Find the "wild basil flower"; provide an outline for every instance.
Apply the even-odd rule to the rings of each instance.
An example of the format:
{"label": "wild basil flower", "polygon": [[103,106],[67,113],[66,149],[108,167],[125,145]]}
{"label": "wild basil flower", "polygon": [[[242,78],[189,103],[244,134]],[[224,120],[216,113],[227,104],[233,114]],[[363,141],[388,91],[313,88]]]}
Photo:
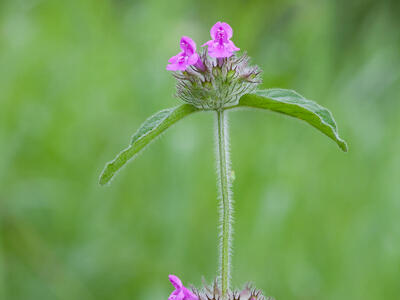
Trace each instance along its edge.
{"label": "wild basil flower", "polygon": [[343,151],[347,151],[347,144],[339,135],[337,126],[330,111],[314,102],[303,97],[295,91],[277,88],[265,89],[259,89],[258,86],[261,82],[260,69],[249,64],[250,58],[245,54],[239,55],[235,52],[239,50],[231,40],[233,32],[231,27],[225,23],[217,22],[211,29],[212,40],[206,43],[207,47],[197,54],[195,42],[188,37],[183,36],[180,42],[181,52],[169,60],[168,70],[174,71],[173,75],[177,80],[177,96],[188,103],[162,110],[147,119],[132,137],[129,146],[117,155],[115,159],[107,164],[100,178],[100,185],[106,185],[125,164],[134,159],[136,155],[171,126],[186,116],[196,112],[214,110],[216,115],[216,124],[215,128],[218,183],[219,187],[221,231],[220,236],[220,273],[213,287],[204,286],[202,290],[186,289],[178,277],[170,274],[169,278],[175,289],[167,300],[265,300],[262,292],[248,286],[242,291],[232,289],[230,285],[231,271],[232,225],[232,216],[233,208],[230,187],[232,183],[232,173],[229,155],[229,135],[227,119],[227,111],[231,109],[250,108],[270,110],[305,121],[335,141]]}
{"label": "wild basil flower", "polygon": [[194,41],[189,37],[183,36],[180,41],[180,47],[182,51],[178,55],[174,56],[169,59],[169,63],[166,68],[167,70],[174,71],[182,71],[186,70],[188,66],[193,65],[197,66],[199,69],[203,69],[203,64],[202,66],[201,60],[199,63],[199,56],[196,50],[196,45]]}
{"label": "wild basil flower", "polygon": [[169,300],[199,300],[198,296],[197,296],[183,285],[181,281],[177,276],[173,275],[169,275],[169,279],[172,284],[175,288],[175,291],[171,293],[171,294],[168,299]]}
{"label": "wild basil flower", "polygon": [[240,56],[235,54],[227,58],[213,58],[208,55],[207,50],[203,50],[200,54],[200,60],[204,66],[204,71],[194,67],[189,67],[183,72],[175,72],[174,76],[177,80],[176,91],[177,89],[177,96],[186,102],[193,105],[198,108],[207,110],[212,109],[220,109],[229,107],[237,104],[241,96],[255,91],[259,83],[261,83],[260,70],[257,66],[249,65],[250,59],[245,53]]}
{"label": "wild basil flower", "polygon": [[236,105],[241,96],[255,91],[256,87],[261,81],[259,67],[249,65],[249,57],[245,54],[238,56],[234,52],[239,50],[230,39],[233,33],[232,29],[227,23],[217,22],[211,29],[212,40],[203,45],[208,45],[208,52],[205,48],[199,55],[196,52],[196,44],[189,37],[182,37],[181,44],[182,52],[170,59],[167,70],[176,71],[174,75],[177,80],[177,96],[186,102],[200,109],[220,109]]}
{"label": "wild basil flower", "polygon": [[202,47],[208,45],[208,52],[211,57],[220,58],[226,58],[232,56],[234,52],[239,50],[230,39],[231,39],[233,35],[233,31],[229,24],[222,22],[218,22],[211,28],[210,32],[211,38],[213,39],[202,45]]}

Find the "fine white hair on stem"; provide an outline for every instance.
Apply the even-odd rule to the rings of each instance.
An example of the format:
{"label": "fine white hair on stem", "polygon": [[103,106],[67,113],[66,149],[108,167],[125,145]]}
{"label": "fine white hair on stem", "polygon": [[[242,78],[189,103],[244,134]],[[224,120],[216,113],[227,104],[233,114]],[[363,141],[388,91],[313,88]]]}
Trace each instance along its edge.
{"label": "fine white hair on stem", "polygon": [[219,204],[220,218],[219,233],[220,245],[219,253],[220,255],[220,272],[219,281],[223,299],[225,298],[230,288],[231,271],[232,237],[232,228],[233,218],[232,214],[233,208],[233,204],[231,186],[231,176],[232,178],[229,148],[229,143],[228,122],[226,112],[223,110],[218,110],[217,113],[215,130],[216,140],[216,158],[218,185],[220,205]]}

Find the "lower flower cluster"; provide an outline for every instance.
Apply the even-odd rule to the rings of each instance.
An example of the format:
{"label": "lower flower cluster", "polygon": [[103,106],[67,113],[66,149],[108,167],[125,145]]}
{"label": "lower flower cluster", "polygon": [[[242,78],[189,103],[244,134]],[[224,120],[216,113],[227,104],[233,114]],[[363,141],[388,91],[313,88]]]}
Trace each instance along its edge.
{"label": "lower flower cluster", "polygon": [[190,290],[184,286],[181,281],[178,277],[174,275],[170,275],[169,278],[175,289],[171,294],[167,300],[275,300],[270,297],[266,298],[261,291],[255,288],[248,284],[241,290],[233,291],[229,291],[227,295],[224,298],[221,290],[218,286],[217,281],[211,286],[204,284],[203,288],[199,290],[192,287],[192,289]]}
{"label": "lower flower cluster", "polygon": [[[248,285],[243,290],[230,292],[228,294],[224,300],[274,300],[270,297],[266,298],[261,291],[254,288]],[[208,287],[199,292],[195,290],[195,294],[196,294],[199,300],[223,300],[220,289],[219,289],[214,285],[213,289]]]}

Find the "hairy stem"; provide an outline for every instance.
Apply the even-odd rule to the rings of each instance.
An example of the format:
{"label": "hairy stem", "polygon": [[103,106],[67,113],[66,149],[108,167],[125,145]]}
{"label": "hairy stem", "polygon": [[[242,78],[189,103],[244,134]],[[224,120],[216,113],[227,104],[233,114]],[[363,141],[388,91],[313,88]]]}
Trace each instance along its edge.
{"label": "hairy stem", "polygon": [[[5,263],[3,253],[3,249],[1,245],[2,245],[4,241],[0,239],[0,299],[6,299],[6,294],[5,275]],[[4,234],[0,228],[0,236]],[[4,224],[0,224],[1,227]]]}
{"label": "hairy stem", "polygon": [[229,141],[226,114],[223,110],[217,110],[217,117],[216,135],[217,143],[217,159],[220,199],[221,203],[220,208],[220,220],[221,224],[220,241],[220,284],[222,292],[222,298],[225,299],[230,287],[230,273],[231,261],[230,254],[231,248],[232,214],[232,208],[230,188],[230,180],[231,174],[230,170],[229,149]]}

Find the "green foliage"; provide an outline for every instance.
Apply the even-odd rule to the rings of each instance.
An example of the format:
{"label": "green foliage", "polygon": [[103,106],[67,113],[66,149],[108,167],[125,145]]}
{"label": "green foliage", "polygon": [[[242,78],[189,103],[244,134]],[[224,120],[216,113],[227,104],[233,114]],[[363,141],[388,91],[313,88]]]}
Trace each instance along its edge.
{"label": "green foliage", "polygon": [[[306,99],[294,91],[282,89],[270,89],[266,90],[260,90],[254,93],[242,96],[238,105],[229,108],[233,108],[250,107],[266,109],[285,114],[305,121],[335,141],[343,151],[347,151],[347,143],[339,137],[337,126],[335,121],[329,110],[319,105],[313,101]],[[99,183],[103,185],[107,184],[121,168],[138,154],[144,147],[150,143],[172,125],[186,116],[194,112],[203,110],[188,104],[184,104],[179,106],[163,110],[150,117],[144,122],[133,136],[130,145],[118,154],[115,159],[107,163],[100,177]]]}
{"label": "green foliage", "polygon": [[198,111],[198,109],[191,105],[187,104],[184,104],[179,106],[163,110],[155,114],[146,120],[132,137],[130,145],[116,156],[114,160],[106,164],[106,165],[100,177],[99,183],[103,185],[109,182],[118,171],[147,145],[158,137],[166,130],[175,123],[191,113]]}
{"label": "green foliage", "polygon": [[200,44],[210,39],[206,29],[217,20],[226,21],[234,27],[234,42],[263,69],[264,88],[275,87],[292,88],[330,108],[339,124],[340,134],[351,141],[350,150],[345,156],[318,134],[296,120],[283,120],[282,116],[259,109],[229,110],[232,157],[236,179],[234,186],[236,224],[234,237],[233,286],[238,287],[249,280],[277,300],[292,299],[356,300],[397,299],[400,294],[400,228],[399,224],[400,198],[400,54],[400,0],[371,1],[261,1],[205,1],[49,0],[2,0],[0,8],[0,300],[99,300],[166,299],[173,289],[166,276],[171,272],[200,287],[202,275],[210,282],[214,276],[218,256],[215,229],[218,223],[213,172],[215,168],[213,130],[213,114],[195,113],[151,145],[152,149],[136,160],[110,188],[100,188],[96,181],[103,165],[126,143],[139,124],[156,111],[180,104],[173,96],[175,81],[165,69],[166,61],[179,50],[177,42],[184,31]]}
{"label": "green foliage", "polygon": [[336,142],[343,151],[347,152],[347,143],[339,137],[337,126],[330,111],[311,100],[306,99],[295,91],[283,89],[269,89],[267,90],[260,90],[252,94],[247,94],[241,97],[239,103],[236,107],[250,107],[266,109],[284,114],[303,120],[313,126]]}

